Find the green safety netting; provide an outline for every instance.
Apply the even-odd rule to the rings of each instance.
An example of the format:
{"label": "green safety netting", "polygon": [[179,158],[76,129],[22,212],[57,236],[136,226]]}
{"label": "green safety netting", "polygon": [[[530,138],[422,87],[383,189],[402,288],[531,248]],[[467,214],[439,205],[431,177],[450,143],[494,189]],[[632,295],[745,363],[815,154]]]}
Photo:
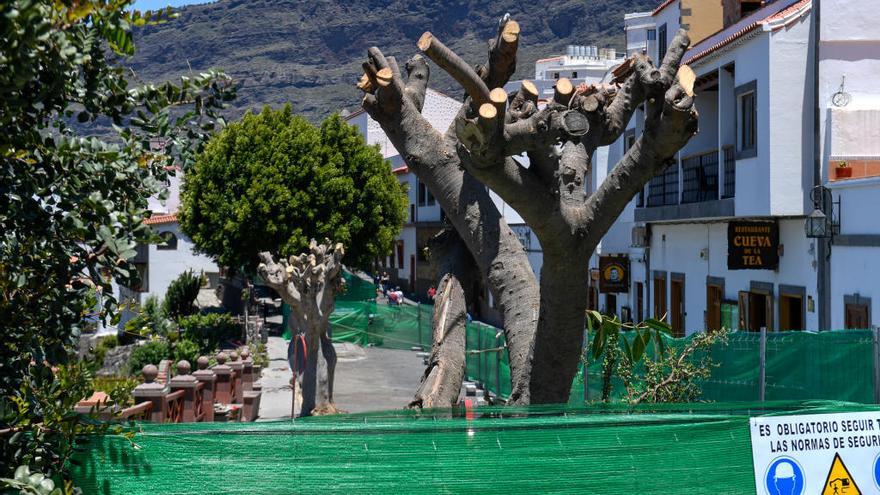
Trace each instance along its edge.
{"label": "green safety netting", "polygon": [[[768,333],[766,345],[765,400],[795,400],[822,399],[869,403],[874,402],[873,370],[875,357],[871,330],[841,330],[817,332],[792,331]],[[333,340],[398,349],[430,349],[432,305],[416,305],[391,306],[370,301],[339,300],[331,319]],[[715,367],[710,378],[702,382],[703,399],[722,402],[759,400],[760,333],[739,331],[728,334],[728,345],[715,344],[710,351]],[[469,380],[482,382],[488,391],[505,398],[510,392],[510,373],[504,335],[500,329],[478,322],[469,322],[467,326],[467,376]],[[585,388],[582,367],[572,385],[571,404],[579,404],[586,400],[597,400],[601,394],[601,362],[592,362],[586,367],[587,381]],[[669,346],[684,346],[691,337],[680,339],[666,338]],[[623,391],[622,384],[614,381],[614,396],[618,398]]]}
{"label": "green safety netting", "polygon": [[880,410],[877,406],[837,403],[717,403],[637,407],[614,406],[502,408],[496,407],[476,408],[471,419],[459,410],[436,410],[417,413],[404,411],[324,417],[259,423],[142,424],[132,441],[116,435],[93,437],[84,452],[77,454],[73,471],[74,480],[87,494],[182,494],[399,493],[522,493],[755,494],[748,417],[773,414],[808,414],[853,411]]}

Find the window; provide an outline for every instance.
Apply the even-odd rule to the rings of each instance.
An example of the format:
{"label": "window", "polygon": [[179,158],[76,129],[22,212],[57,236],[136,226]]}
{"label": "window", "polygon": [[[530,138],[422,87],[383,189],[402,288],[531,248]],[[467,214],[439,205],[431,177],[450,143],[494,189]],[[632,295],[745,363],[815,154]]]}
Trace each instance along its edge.
{"label": "window", "polygon": [[157,250],[176,250],[177,246],[178,238],[173,232],[168,231],[159,233],[159,236],[164,240],[157,245]]}
{"label": "window", "polygon": [[419,181],[418,186],[418,202],[419,206],[432,206],[436,203],[436,199],[430,191],[425,184]]}
{"label": "window", "polygon": [[844,327],[847,329],[869,329],[872,325],[870,308],[871,306],[871,299],[862,296],[858,294],[852,295],[844,295]]}
{"label": "window", "polygon": [[576,79],[578,77],[578,73],[577,71],[573,71],[572,74],[572,79]]}
{"label": "window", "polygon": [[737,121],[737,159],[749,158],[757,156],[757,89],[756,80],[744,85],[737,87],[735,91],[737,107],[736,115]]}
{"label": "window", "polygon": [[657,37],[657,34],[655,29],[648,29],[646,34],[648,42],[649,41],[655,41]]}
{"label": "window", "polygon": [[400,268],[404,268],[404,242],[405,241],[401,240],[398,242],[397,249],[397,259],[398,265]]}
{"label": "window", "polygon": [[659,27],[658,36],[658,60],[654,62],[659,66],[665,56],[668,47],[667,36],[667,28],[666,23]]}
{"label": "window", "polygon": [[555,72],[554,75],[554,79],[558,79],[560,78],[560,74],[557,72]]}

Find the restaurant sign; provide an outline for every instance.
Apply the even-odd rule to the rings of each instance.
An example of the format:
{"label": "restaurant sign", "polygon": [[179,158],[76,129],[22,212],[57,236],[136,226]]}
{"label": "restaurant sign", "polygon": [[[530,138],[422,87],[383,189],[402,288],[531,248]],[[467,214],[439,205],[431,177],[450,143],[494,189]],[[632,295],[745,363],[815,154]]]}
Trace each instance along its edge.
{"label": "restaurant sign", "polygon": [[599,263],[599,288],[601,293],[629,293],[629,259],[625,256],[600,256]]}
{"label": "restaurant sign", "polygon": [[774,270],[778,268],[779,260],[779,228],[777,222],[729,222],[728,227],[728,269],[734,270],[751,269],[761,269]]}

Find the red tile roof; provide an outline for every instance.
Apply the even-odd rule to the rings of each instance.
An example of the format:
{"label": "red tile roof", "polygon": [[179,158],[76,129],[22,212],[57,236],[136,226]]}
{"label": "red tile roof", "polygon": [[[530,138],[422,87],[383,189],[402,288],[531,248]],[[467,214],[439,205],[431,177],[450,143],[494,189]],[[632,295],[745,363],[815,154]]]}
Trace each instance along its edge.
{"label": "red tile roof", "polygon": [[657,15],[657,14],[668,6],[672,4],[675,0],[665,0],[652,12],[652,16]]}
{"label": "red tile roof", "polygon": [[144,222],[147,225],[154,225],[171,223],[178,222],[177,213],[167,214],[153,215],[149,218],[145,219]]}
{"label": "red tile roof", "polygon": [[761,27],[784,19],[810,6],[813,0],[778,0],[723,30],[705,39],[690,49],[686,54],[683,61],[684,64],[691,64],[729,45]]}

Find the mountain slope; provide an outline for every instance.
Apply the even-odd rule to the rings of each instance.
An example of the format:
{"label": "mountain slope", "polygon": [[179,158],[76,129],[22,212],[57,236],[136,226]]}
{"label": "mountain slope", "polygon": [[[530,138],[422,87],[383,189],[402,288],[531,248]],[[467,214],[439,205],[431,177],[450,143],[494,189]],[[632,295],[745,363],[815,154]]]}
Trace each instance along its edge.
{"label": "mountain slope", "polygon": [[[387,55],[395,55],[401,64],[418,51],[415,42],[424,31],[430,31],[472,64],[486,59],[486,40],[494,35],[498,19],[507,12],[522,25],[517,78],[534,77],[534,60],[550,55],[563,53],[566,45],[574,44],[623,47],[623,15],[628,12],[650,10],[659,0],[572,0],[554,1],[540,8],[531,3],[508,0],[481,2],[474,0],[363,0],[355,2],[332,0],[222,0],[211,4],[189,6],[180,10],[180,17],[166,24],[143,28],[136,36],[137,55],[128,62],[142,80],[157,82],[210,68],[221,68],[237,80],[241,87],[233,115],[267,104],[274,106],[291,103],[296,111],[315,121],[344,108],[357,109],[361,96],[354,86],[361,73],[360,65],[369,46],[378,46]],[[460,94],[460,89],[445,73],[433,66],[431,87],[450,94]]]}

